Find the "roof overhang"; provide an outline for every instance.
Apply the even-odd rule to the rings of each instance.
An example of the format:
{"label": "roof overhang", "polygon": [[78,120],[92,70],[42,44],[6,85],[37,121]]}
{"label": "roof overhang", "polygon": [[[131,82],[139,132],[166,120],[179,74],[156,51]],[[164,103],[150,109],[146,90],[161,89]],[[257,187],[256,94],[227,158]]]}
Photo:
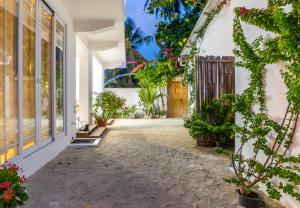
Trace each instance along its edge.
{"label": "roof overhang", "polygon": [[61,0],[73,19],[74,27],[74,32],[76,32],[79,38],[83,40],[91,51],[96,53],[104,68],[113,68],[126,63],[125,44],[125,0]]}

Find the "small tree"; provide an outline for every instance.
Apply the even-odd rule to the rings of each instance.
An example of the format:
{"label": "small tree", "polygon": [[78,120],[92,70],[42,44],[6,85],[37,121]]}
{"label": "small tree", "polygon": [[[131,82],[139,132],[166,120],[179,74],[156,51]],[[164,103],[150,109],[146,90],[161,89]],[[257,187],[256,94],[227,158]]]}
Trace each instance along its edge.
{"label": "small tree", "polygon": [[119,97],[113,92],[109,91],[105,91],[96,95],[93,106],[93,111],[92,113],[96,120],[101,119],[106,119],[118,117],[118,113],[124,108],[126,100],[127,99]]}
{"label": "small tree", "polygon": [[159,91],[158,95],[160,96],[162,103],[164,111],[165,109],[164,96],[165,96],[162,92],[162,88],[166,88],[168,81],[176,76],[176,70],[173,63],[169,60],[163,60],[159,61],[155,60],[156,61],[149,62],[146,66],[139,70],[135,73],[135,77],[139,80],[141,87],[147,90],[147,88],[153,88],[153,90],[158,91]]}

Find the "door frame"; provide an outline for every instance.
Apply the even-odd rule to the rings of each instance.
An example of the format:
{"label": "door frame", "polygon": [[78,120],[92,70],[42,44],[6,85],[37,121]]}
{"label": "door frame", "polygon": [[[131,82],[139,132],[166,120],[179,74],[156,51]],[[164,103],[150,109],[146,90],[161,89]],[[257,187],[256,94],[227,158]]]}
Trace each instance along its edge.
{"label": "door frame", "polygon": [[[66,85],[66,46],[66,25],[62,19],[54,13],[54,46],[54,50],[53,58],[54,56],[53,63],[53,79],[53,100],[52,98],[53,103],[52,106],[54,107],[53,110],[53,139],[60,139],[66,136],[66,100],[67,96]],[[59,134],[57,134],[56,129],[56,40],[56,23],[58,22],[64,26],[64,39],[63,64],[63,113],[63,120],[64,118],[63,125],[63,130],[64,131]]]}
{"label": "door frame", "polygon": [[[54,141],[54,136],[53,131],[54,123],[53,118],[54,120],[53,107],[54,109],[53,102],[55,100],[53,96],[54,94],[54,88],[55,88],[53,84],[54,76],[53,78],[54,54],[54,28],[55,30],[54,23],[54,13],[52,9],[43,1],[39,1],[39,9],[38,13],[39,25],[38,29],[39,33],[38,43],[39,47],[38,56],[39,61],[38,68],[38,89],[38,100],[37,98],[38,103],[37,108],[38,112],[38,116],[37,120],[38,124],[38,135],[37,133],[38,141],[38,147],[39,149],[45,146]],[[51,71],[50,73],[52,77],[51,78],[51,85],[50,83],[51,91],[51,129],[52,127],[51,132],[52,136],[51,136],[47,139],[43,141],[42,136],[42,131],[41,127],[42,123],[41,118],[42,118],[41,111],[41,101],[42,97],[41,94],[42,90],[41,83],[41,74],[42,68],[41,70],[42,65],[41,61],[42,55],[41,57],[42,45],[42,36],[41,38],[42,30],[41,24],[42,22],[42,18],[41,13],[43,6],[52,17],[52,45],[51,62],[52,66],[50,67]]]}

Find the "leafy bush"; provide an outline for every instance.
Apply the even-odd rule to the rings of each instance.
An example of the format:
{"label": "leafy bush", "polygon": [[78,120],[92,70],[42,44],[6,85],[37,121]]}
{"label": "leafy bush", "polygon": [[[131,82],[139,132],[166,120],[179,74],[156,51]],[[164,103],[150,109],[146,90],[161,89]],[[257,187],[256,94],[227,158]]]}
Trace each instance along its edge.
{"label": "leafy bush", "polygon": [[118,97],[114,92],[108,91],[103,92],[98,94],[97,95],[94,101],[92,113],[96,120],[99,119],[103,118],[104,119],[115,118],[119,116],[119,112],[124,108],[126,100],[124,98]]}
{"label": "leafy bush", "polygon": [[195,113],[190,117],[185,120],[185,127],[189,129],[190,134],[196,141],[200,136],[212,133],[217,136],[217,141],[225,144],[228,140],[232,140],[234,137],[234,133],[233,129],[234,125],[234,116],[233,107],[231,101],[230,96],[225,96],[220,99],[212,101],[210,105],[206,102],[203,102],[201,106],[201,113]]}
{"label": "leafy bush", "polygon": [[154,112],[155,102],[159,97],[164,96],[163,94],[159,93],[157,89],[150,87],[144,87],[146,88],[142,88],[139,93],[139,97],[141,101],[145,108],[145,112],[147,116],[151,117],[152,116]]}
{"label": "leafy bush", "polygon": [[19,176],[19,171],[21,170],[17,165],[9,163],[0,166],[0,207],[3,208],[15,208],[19,206],[23,206],[24,202],[28,200],[28,195],[26,191],[26,188],[22,185],[25,181],[25,177],[23,176]]}
{"label": "leafy bush", "polygon": [[166,87],[169,80],[173,79],[177,75],[177,71],[176,70],[173,62],[169,60],[155,60],[150,62],[145,66],[141,69],[139,70],[135,73],[135,77],[139,80],[141,87],[146,89],[143,93],[149,89],[149,88],[153,88],[154,91],[160,91],[159,96],[161,100],[163,110],[165,110],[165,105],[164,96],[166,96],[162,93],[162,89]]}
{"label": "leafy bush", "polygon": [[135,105],[131,105],[133,106],[125,106],[119,113],[120,117],[125,118],[127,118],[131,116],[132,115],[136,116],[135,115],[137,111],[137,106]]}

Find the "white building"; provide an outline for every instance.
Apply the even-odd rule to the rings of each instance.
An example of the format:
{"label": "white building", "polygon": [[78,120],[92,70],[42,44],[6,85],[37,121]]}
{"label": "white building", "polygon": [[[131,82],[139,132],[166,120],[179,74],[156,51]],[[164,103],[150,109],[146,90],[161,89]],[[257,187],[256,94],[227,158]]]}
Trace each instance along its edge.
{"label": "white building", "polygon": [[[234,56],[233,51],[234,47],[235,47],[233,39],[233,30],[234,8],[238,7],[255,8],[266,8],[268,1],[266,0],[231,0],[228,5],[223,8],[219,14],[218,13],[209,25],[203,38],[204,39],[196,39],[194,32],[198,31],[203,25],[207,17],[206,13],[211,11],[221,1],[217,0],[209,0],[194,29],[192,34],[187,42],[193,42],[197,41],[197,45],[199,49],[199,55],[204,56]],[[275,64],[267,66],[266,83],[267,111],[272,118],[278,121],[282,120],[284,116],[287,104],[286,99],[286,88],[280,73],[279,66]],[[249,79],[248,72],[245,70],[240,68],[236,68],[235,73],[235,91],[239,94],[248,87]],[[251,42],[260,35],[264,33],[256,27],[245,24],[243,24],[244,31],[249,42]],[[300,134],[299,127],[293,144],[289,152],[290,155],[300,155]],[[290,208],[300,207],[299,203],[295,200],[285,195],[282,199],[283,204]],[[190,47],[185,47],[181,55],[186,55],[190,53]],[[236,115],[236,121],[239,125],[241,123],[241,119],[239,115]],[[244,152],[245,155],[250,154],[252,147],[247,148],[248,153]],[[236,143],[236,147],[239,147],[239,142],[237,139]]]}
{"label": "white building", "polygon": [[125,43],[124,38],[125,4],[124,0],[0,0],[0,127],[0,163],[11,161],[20,165],[24,170],[25,175],[29,176],[67,147],[76,132],[76,115],[77,105],[79,105],[79,115],[82,121],[90,121],[90,109],[92,93],[103,89],[102,73],[104,68],[112,68],[125,64]]}

